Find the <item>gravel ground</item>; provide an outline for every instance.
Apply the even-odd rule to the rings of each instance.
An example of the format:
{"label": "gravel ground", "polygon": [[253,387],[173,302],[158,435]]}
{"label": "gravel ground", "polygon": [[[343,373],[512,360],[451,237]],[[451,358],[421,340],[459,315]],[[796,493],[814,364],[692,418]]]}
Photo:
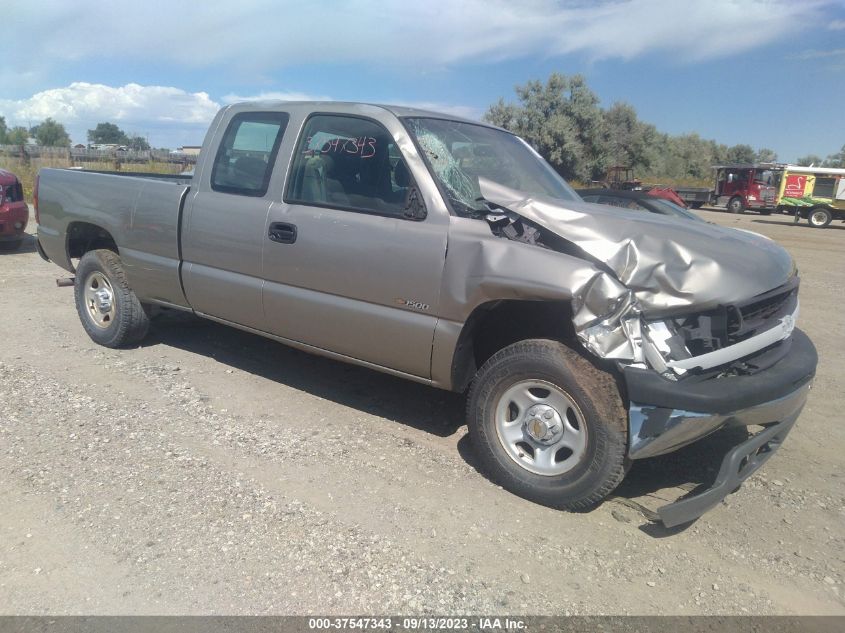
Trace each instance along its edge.
{"label": "gravel ground", "polygon": [[802,326],[818,345],[822,364],[808,406],[782,450],[734,496],[686,530],[667,531],[650,523],[638,504],[652,509],[713,474],[721,453],[737,439],[724,432],[673,455],[637,463],[614,499],[588,514],[563,513],[529,503],[495,486],[476,471],[463,420],[463,398],[366,370],[307,355],[251,335],[182,315],[161,316],[142,347],[117,351],[98,347],[85,336],[73,309],[72,290],[54,286],[63,271],[39,259],[30,240],[19,253],[0,253],[0,308],[5,334],[0,350],[0,614],[321,614],[378,613],[650,614],[845,614],[845,505],[842,464],[845,357],[845,320],[838,302],[845,292],[845,226],[838,224],[821,231],[790,224],[790,218],[701,212],[709,221],[756,230],[786,245],[802,271]]}

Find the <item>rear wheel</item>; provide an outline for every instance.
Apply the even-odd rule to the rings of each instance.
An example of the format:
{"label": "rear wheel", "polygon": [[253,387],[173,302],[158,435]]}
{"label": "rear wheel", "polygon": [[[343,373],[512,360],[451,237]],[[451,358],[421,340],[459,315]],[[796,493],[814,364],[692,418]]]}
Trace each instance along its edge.
{"label": "rear wheel", "polygon": [[559,342],[534,338],[516,343],[497,352],[479,371],[470,390],[468,405],[468,424],[471,439],[483,470],[510,492],[545,505],[572,510],[586,509],[597,504],[621,482],[626,472],[627,416],[613,376],[594,367],[590,362]]}
{"label": "rear wheel", "polygon": [[811,209],[808,215],[808,221],[811,226],[815,228],[825,228],[830,224],[833,218],[831,211],[829,209],[822,207],[818,207]]}
{"label": "rear wheel", "polygon": [[745,208],[743,202],[741,198],[736,196],[729,200],[727,207],[728,211],[735,214],[743,213]]}
{"label": "rear wheel", "polygon": [[111,250],[94,250],[83,255],[76,270],[75,299],[78,314],[84,328],[92,340],[104,346],[115,348],[139,342],[147,333],[149,326],[149,319],[145,311],[128,284],[119,256]]}

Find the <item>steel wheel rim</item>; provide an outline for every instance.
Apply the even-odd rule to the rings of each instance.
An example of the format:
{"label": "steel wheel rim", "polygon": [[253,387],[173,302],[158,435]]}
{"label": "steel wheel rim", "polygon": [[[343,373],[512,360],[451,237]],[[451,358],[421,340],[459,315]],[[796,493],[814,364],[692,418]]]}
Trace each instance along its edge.
{"label": "steel wheel rim", "polygon": [[98,271],[89,274],[84,283],[83,292],[86,310],[93,324],[99,328],[104,329],[108,328],[114,320],[116,312],[114,293],[112,286],[104,274]]}
{"label": "steel wheel rim", "polygon": [[827,219],[827,214],[823,211],[817,211],[812,214],[811,219],[813,224],[820,225],[824,224]]}
{"label": "steel wheel rim", "polygon": [[517,383],[506,389],[496,404],[494,415],[498,439],[510,458],[521,467],[528,471],[541,476],[557,476],[570,471],[585,459],[587,444],[587,428],[583,414],[573,399],[564,391],[555,385],[544,380],[525,380]]}

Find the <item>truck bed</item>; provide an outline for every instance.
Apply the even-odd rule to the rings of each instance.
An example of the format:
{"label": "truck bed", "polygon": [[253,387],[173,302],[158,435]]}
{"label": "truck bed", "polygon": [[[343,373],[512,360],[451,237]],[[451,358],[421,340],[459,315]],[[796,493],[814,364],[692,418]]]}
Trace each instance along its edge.
{"label": "truck bed", "polygon": [[192,180],[190,176],[124,172],[101,172],[67,169],[41,169],[39,176],[39,240],[47,257],[66,270],[74,272],[68,245],[76,232],[91,224],[102,227],[120,248],[119,253],[131,285],[139,295],[181,306],[187,306],[179,276],[180,253],[179,230],[182,206]]}

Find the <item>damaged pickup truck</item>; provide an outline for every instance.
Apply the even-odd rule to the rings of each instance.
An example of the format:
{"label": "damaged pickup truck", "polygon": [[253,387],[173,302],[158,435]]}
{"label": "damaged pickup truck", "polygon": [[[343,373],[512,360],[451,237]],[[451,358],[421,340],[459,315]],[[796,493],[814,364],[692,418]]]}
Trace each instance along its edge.
{"label": "damaged pickup truck", "polygon": [[82,325],[94,341],[113,348],[142,340],[155,307],[184,310],[303,349],[468,395],[468,428],[481,465],[504,488],[546,505],[577,510],[596,505],[622,481],[632,461],[671,452],[727,426],[760,427],[726,454],[713,486],[658,510],[667,527],[692,521],[733,491],[780,446],[805,404],[817,363],[815,348],[797,327],[799,279],[792,258],[775,242],[749,232],[585,203],[526,142],[504,130],[451,116],[406,108],[360,104],[271,102],[230,105],[218,113],[209,130],[192,178],[43,169],[37,187],[38,247],[42,256],[75,274],[75,302]]}

